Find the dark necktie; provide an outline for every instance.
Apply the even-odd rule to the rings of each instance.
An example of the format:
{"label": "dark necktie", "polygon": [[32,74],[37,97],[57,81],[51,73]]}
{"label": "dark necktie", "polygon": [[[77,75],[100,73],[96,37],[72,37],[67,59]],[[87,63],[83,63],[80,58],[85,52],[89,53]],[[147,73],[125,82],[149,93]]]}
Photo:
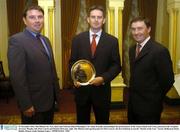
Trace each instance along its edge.
{"label": "dark necktie", "polygon": [[141,46],[142,45],[138,44],[136,46],[136,56],[135,57],[137,58],[140,52]]}
{"label": "dark necktie", "polygon": [[39,34],[37,34],[36,37],[39,42],[40,43],[38,43],[40,47],[44,50],[45,50],[45,51],[48,56],[50,60],[51,57],[49,56],[51,56],[48,48],[44,40],[44,44],[41,39],[41,35]]}
{"label": "dark necktie", "polygon": [[96,40],[94,39],[98,36],[95,34],[91,35],[93,36],[91,46],[91,48],[92,55],[93,57],[96,50]]}

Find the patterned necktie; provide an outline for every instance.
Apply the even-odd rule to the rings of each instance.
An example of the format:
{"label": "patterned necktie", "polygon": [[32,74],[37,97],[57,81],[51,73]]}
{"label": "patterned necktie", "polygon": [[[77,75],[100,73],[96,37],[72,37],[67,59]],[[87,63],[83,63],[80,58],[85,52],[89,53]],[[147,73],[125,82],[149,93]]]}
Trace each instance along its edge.
{"label": "patterned necktie", "polygon": [[95,34],[91,35],[93,36],[91,46],[91,48],[92,55],[93,57],[96,50],[96,40],[94,39],[98,36]]}
{"label": "patterned necktie", "polygon": [[140,44],[137,44],[136,49],[136,56],[135,57],[137,58],[140,52],[141,46]]}
{"label": "patterned necktie", "polygon": [[45,50],[42,44],[42,42],[40,38],[40,34],[37,34],[36,37],[37,41],[38,39],[38,44],[41,48],[41,49]]}
{"label": "patterned necktie", "polygon": [[45,50],[46,54],[47,53],[49,60],[51,57],[51,56],[48,48],[45,41],[44,40],[44,44],[41,39],[41,35],[39,34],[37,34],[36,37],[39,43],[38,43],[40,47],[44,50]]}

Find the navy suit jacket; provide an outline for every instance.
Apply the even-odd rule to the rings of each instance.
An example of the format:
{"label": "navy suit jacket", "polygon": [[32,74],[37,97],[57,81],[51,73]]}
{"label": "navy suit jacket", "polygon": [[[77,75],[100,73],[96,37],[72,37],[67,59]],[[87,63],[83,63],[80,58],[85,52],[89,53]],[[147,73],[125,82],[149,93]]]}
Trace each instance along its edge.
{"label": "navy suit jacket", "polygon": [[134,112],[141,115],[151,115],[159,114],[162,110],[163,100],[167,92],[172,86],[174,82],[174,75],[173,71],[171,58],[168,50],[160,44],[150,39],[145,45],[136,59],[135,58],[135,53],[136,45],[135,45],[131,48],[129,52],[130,62],[130,72],[131,70],[130,84],[129,103]]}
{"label": "navy suit jacket", "polygon": [[34,106],[36,112],[41,112],[49,110],[54,104],[55,98],[58,99],[59,93],[59,88],[58,77],[57,77],[55,65],[53,57],[53,53],[51,48],[49,39],[44,36],[42,36],[42,37],[46,43],[49,50],[50,50],[51,56],[51,57],[50,61],[46,52],[43,48],[43,47],[38,45],[38,41],[30,32],[25,29],[24,31],[16,34],[9,38],[8,57],[9,65],[10,77],[15,94],[17,98],[20,109],[23,111],[31,107],[32,106]]}
{"label": "navy suit jacket", "polygon": [[111,94],[110,83],[119,73],[121,70],[120,58],[119,51],[118,39],[104,32],[102,32],[99,42],[96,49],[94,57],[91,56],[90,40],[89,35],[89,31],[85,31],[87,32],[80,33],[79,35],[75,36],[72,42],[71,54],[70,61],[70,66],[71,66],[77,61],[81,59],[85,59],[89,61],[94,65],[96,72],[96,76],[100,76],[104,78],[104,80],[105,84],[97,87],[88,85],[89,86],[83,86],[80,88],[76,89],[76,99],[77,103],[81,103],[86,102],[89,97],[90,97],[98,103],[104,103],[109,102],[111,98]]}

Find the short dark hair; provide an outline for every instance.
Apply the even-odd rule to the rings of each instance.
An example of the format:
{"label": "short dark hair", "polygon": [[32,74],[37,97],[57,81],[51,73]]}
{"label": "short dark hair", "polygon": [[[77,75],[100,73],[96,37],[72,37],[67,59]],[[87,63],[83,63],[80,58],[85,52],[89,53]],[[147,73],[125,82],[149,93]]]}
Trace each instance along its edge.
{"label": "short dark hair", "polygon": [[91,11],[94,10],[99,10],[103,12],[103,16],[105,17],[105,10],[103,6],[99,5],[94,5],[90,7],[88,11],[88,16],[90,16]]}
{"label": "short dark hair", "polygon": [[147,27],[147,28],[151,27],[150,19],[147,18],[142,16],[138,16],[134,18],[130,21],[130,25],[132,25],[132,23],[140,21],[143,21]]}
{"label": "short dark hair", "polygon": [[23,16],[25,19],[27,15],[27,12],[30,10],[37,10],[43,13],[44,16],[44,10],[42,9],[43,8],[38,5],[33,4],[28,6],[24,9]]}

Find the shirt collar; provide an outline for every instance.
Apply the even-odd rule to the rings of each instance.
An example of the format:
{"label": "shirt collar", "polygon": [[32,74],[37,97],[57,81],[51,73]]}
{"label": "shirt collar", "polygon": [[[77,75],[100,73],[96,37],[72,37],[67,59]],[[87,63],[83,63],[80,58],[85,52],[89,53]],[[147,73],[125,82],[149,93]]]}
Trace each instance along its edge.
{"label": "shirt collar", "polygon": [[38,34],[42,35],[39,33],[36,33],[32,31],[27,28],[25,29],[35,37],[38,35],[36,34]]}
{"label": "shirt collar", "polygon": [[141,43],[136,43],[139,44],[140,44],[142,49],[150,38],[150,36],[148,37]]}
{"label": "shirt collar", "polygon": [[94,33],[95,34],[98,36],[96,37],[100,37],[102,32],[102,29],[96,33],[93,32],[92,31],[90,28],[89,32],[91,37]]}

